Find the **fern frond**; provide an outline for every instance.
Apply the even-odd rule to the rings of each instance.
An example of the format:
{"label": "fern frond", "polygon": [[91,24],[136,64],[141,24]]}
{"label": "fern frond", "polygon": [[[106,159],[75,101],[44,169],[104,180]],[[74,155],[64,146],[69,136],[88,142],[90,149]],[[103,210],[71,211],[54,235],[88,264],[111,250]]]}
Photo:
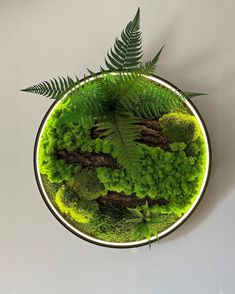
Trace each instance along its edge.
{"label": "fern frond", "polygon": [[125,100],[130,99],[135,100],[146,83],[146,81],[142,75],[147,73],[143,69],[137,68],[127,72],[120,71],[116,74],[105,74],[103,78],[99,80],[101,87],[104,91],[105,96],[109,97],[109,101],[115,102],[117,104],[125,104]]}
{"label": "fern frond", "polygon": [[191,99],[191,98],[204,95],[209,95],[204,93],[189,92],[185,91],[181,91],[181,94],[185,96],[187,99]]}
{"label": "fern frond", "polygon": [[136,124],[139,121],[129,113],[125,112],[121,113],[116,111],[114,111],[107,114],[105,121],[97,123],[97,130],[101,131],[100,136],[107,140],[111,140],[110,141],[117,153],[117,160],[120,165],[134,178],[137,173],[137,167],[139,163],[140,157],[139,150],[135,141],[139,136],[139,132],[138,128]]}
{"label": "fern frond", "polygon": [[117,108],[123,103],[125,104],[125,100],[129,98],[133,100],[138,96],[138,90],[143,81],[143,78],[137,69],[130,72],[118,72],[118,75],[103,72],[101,76],[94,74],[94,79],[92,80],[84,78],[84,83],[80,85],[72,92],[67,97],[69,100],[64,111],[61,116],[61,123],[65,124],[71,122],[81,124],[85,126],[91,126],[95,119],[102,121],[106,113],[112,111]]}
{"label": "fern frond", "polygon": [[88,128],[92,126],[94,122],[95,118],[105,115],[101,106],[102,98],[100,84],[95,82],[94,80],[91,81],[85,77],[84,79],[84,83],[78,87],[72,92],[67,97],[68,101],[66,109],[63,112],[59,121],[63,124],[71,123],[75,123],[80,124]]}
{"label": "fern frond", "polygon": [[147,62],[143,65],[140,66],[143,67],[148,75],[149,75],[153,74],[156,69],[157,64],[163,49],[165,45],[163,45],[161,49],[159,51],[154,57],[152,60]]}
{"label": "fern frond", "polygon": [[142,55],[141,33],[139,29],[140,27],[140,9],[138,8],[137,12],[133,20],[129,22],[124,30],[122,31],[120,39],[116,38],[114,48],[110,50],[107,54],[107,58],[105,60],[106,65],[109,70],[129,70],[138,67],[140,59],[141,59]]}
{"label": "fern frond", "polygon": [[44,81],[40,83],[27,88],[21,90],[21,91],[33,93],[38,94],[55,99],[60,99],[65,93],[71,89],[76,85],[79,84],[80,81],[76,75],[74,81],[71,77],[67,76],[67,78],[63,77],[58,77],[58,79],[53,78],[48,82],[49,81]]}
{"label": "fern frond", "polygon": [[142,95],[137,97],[134,101],[132,100],[126,100],[124,106],[126,110],[132,112],[136,117],[141,118],[145,118],[158,119],[164,114],[168,113],[172,111],[177,111],[182,112],[184,108],[183,107],[183,101],[173,92],[169,89],[165,87],[160,85],[156,86],[155,84],[152,84],[143,89]]}

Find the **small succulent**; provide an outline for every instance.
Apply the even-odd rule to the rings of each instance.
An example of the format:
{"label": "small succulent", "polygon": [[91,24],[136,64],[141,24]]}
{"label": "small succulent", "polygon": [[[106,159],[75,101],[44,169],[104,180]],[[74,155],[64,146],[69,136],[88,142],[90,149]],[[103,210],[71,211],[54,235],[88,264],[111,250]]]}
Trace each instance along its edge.
{"label": "small succulent", "polygon": [[133,209],[129,208],[128,210],[132,213],[133,218],[127,220],[127,223],[132,223],[136,224],[137,235],[138,234],[144,235],[149,242],[149,246],[151,249],[151,237],[155,236],[159,241],[158,233],[156,229],[155,224],[160,220],[158,212],[151,211],[149,207],[147,200],[146,203],[143,205]]}

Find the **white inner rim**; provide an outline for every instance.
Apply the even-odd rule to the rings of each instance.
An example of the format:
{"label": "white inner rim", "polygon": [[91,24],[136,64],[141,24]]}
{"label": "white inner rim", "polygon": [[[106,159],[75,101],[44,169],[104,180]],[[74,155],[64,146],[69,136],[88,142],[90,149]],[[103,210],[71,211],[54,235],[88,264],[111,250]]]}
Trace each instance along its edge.
{"label": "white inner rim", "polygon": [[[51,113],[58,104],[67,97],[68,94],[73,90],[77,88],[85,82],[82,82],[78,85],[77,85],[62,97],[54,106],[48,114],[41,129],[39,136],[38,141],[36,148],[36,170],[40,184],[41,189],[43,193],[44,197],[57,217],[68,227],[75,233],[84,237],[85,238],[97,243],[104,245],[120,247],[136,246],[137,245],[145,244],[149,241],[147,239],[139,241],[118,243],[119,242],[109,242],[98,239],[85,234],[75,228],[68,222],[62,216],[53,205],[50,200],[44,188],[41,178],[40,174],[38,161],[39,155],[39,147],[42,134],[45,126],[49,118]],[[176,222],[171,226],[165,230],[159,233],[158,237],[161,238],[168,234],[176,228],[179,224],[183,222],[194,209],[200,199],[201,196],[205,187],[209,171],[209,145],[207,136],[203,125],[200,118],[194,108],[174,87],[170,85],[166,82],[152,76],[144,76],[153,81],[166,87],[174,92],[183,99],[188,107],[196,118],[201,128],[206,147],[206,168],[203,181],[198,195],[195,199],[190,209]],[[158,238],[155,236],[151,238],[151,242]],[[88,79],[90,81],[94,80],[93,76],[92,78]]]}

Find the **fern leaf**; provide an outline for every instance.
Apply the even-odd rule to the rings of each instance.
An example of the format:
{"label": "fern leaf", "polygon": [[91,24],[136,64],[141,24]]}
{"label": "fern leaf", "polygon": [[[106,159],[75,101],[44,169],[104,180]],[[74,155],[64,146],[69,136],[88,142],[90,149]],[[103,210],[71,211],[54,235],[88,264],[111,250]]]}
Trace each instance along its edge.
{"label": "fern leaf", "polygon": [[21,90],[21,91],[38,94],[55,99],[60,99],[65,93],[71,89],[80,82],[77,76],[76,75],[74,81],[71,77],[67,76],[67,78],[61,77],[63,78],[60,77],[57,79],[54,78],[49,81],[44,81],[38,84],[26,88]]}
{"label": "fern leaf", "polygon": [[119,71],[117,75],[107,74],[103,77],[105,78],[100,79],[100,85],[104,92],[104,95],[108,97],[110,102],[112,101],[113,103],[120,104],[125,104],[126,99],[130,99],[134,100],[138,97],[140,90],[143,86],[145,84],[145,80],[143,76],[143,72],[142,70],[137,68],[127,72],[120,72]]}
{"label": "fern leaf", "polygon": [[103,96],[101,94],[101,89],[98,82],[97,84],[94,80],[90,81],[89,79],[84,78],[84,83],[68,95],[68,103],[66,108],[62,114],[60,120],[61,124],[73,123],[77,123],[82,125],[88,128],[92,126],[96,117],[99,117],[104,115],[101,105],[102,99],[98,99]]}
{"label": "fern leaf", "polygon": [[114,48],[110,50],[107,54],[107,58],[105,58],[105,62],[108,69],[113,71],[114,70],[129,70],[138,67],[142,54],[141,33],[139,29],[140,27],[140,9],[138,8],[137,12],[133,20],[129,22],[124,30],[122,31],[120,39],[116,38],[115,41]]}
{"label": "fern leaf", "polygon": [[183,95],[188,99],[190,99],[197,96],[208,95],[208,94],[203,93],[189,92],[185,91],[181,91],[182,96]]}
{"label": "fern leaf", "polygon": [[121,113],[114,111],[107,114],[105,121],[97,123],[97,130],[101,131],[100,136],[107,140],[111,140],[110,141],[117,153],[117,159],[120,165],[134,178],[137,174],[137,168],[140,158],[139,152],[136,141],[139,136],[139,132],[138,128],[136,124],[139,121],[129,113],[125,112]]}
{"label": "fern leaf", "polygon": [[128,97],[136,95],[137,91],[136,91],[138,83],[137,83],[141,76],[134,72],[129,74],[125,73],[120,73],[117,75],[105,74],[101,77],[97,78],[98,76],[94,73],[94,80],[84,79],[84,83],[77,87],[78,88],[68,95],[69,102],[61,117],[61,123],[65,124],[69,122],[81,124],[85,125],[88,127],[94,119],[98,119],[104,116],[106,112],[112,111],[123,97]]}
{"label": "fern leaf", "polygon": [[163,49],[165,45],[163,45],[161,49],[159,51],[154,57],[151,61],[146,62],[144,66],[142,65],[143,67],[149,75],[153,74],[155,70],[159,59]]}
{"label": "fern leaf", "polygon": [[133,100],[130,99],[125,101],[125,105],[122,106],[128,111],[132,112],[136,117],[140,118],[144,118],[159,119],[163,114],[168,113],[172,111],[177,111],[182,112],[183,110],[182,104],[183,102],[176,94],[169,89],[159,85],[152,84],[146,86],[143,90],[142,94]]}

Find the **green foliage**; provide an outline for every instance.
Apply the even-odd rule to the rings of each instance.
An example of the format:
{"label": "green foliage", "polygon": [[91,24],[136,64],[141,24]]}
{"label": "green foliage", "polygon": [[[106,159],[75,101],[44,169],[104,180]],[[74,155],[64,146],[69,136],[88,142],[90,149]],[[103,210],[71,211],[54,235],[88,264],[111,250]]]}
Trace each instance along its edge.
{"label": "green foliage", "polygon": [[201,151],[200,149],[203,145],[203,139],[202,137],[198,137],[198,139],[194,142],[189,142],[186,147],[185,149],[187,154],[191,156],[197,156],[199,155]]}
{"label": "green foliage", "polygon": [[135,177],[140,159],[140,155],[138,147],[135,141],[139,135],[138,128],[136,125],[137,119],[126,113],[111,112],[106,115],[109,117],[107,121],[102,123],[97,123],[97,130],[101,131],[100,136],[110,141],[116,151],[118,162],[132,177]]}
{"label": "green foliage", "polygon": [[153,74],[155,70],[159,59],[163,49],[165,45],[164,45],[154,57],[152,60],[147,62],[143,65],[142,63],[141,67],[145,70],[147,74],[151,75]]}
{"label": "green foliage", "polygon": [[[107,205],[100,205],[99,209],[94,216],[92,220],[88,223],[82,224],[77,222],[77,228],[83,232],[89,235],[98,239],[107,241],[112,242],[128,242],[133,241],[142,240],[146,239],[146,232],[141,230],[135,223],[127,222],[127,220],[131,220],[133,217],[130,211],[122,206],[109,204]],[[165,215],[159,214],[158,221],[154,226],[157,232],[160,232],[167,228],[168,226],[176,221],[178,217],[173,214],[171,215]]]}
{"label": "green foliage", "polygon": [[136,228],[138,236],[140,234],[145,236],[145,237],[149,242],[149,246],[150,244],[150,238],[154,236],[158,238],[158,233],[154,224],[157,222],[159,214],[155,212],[151,212],[149,209],[148,202],[146,201],[147,202],[143,205],[137,208],[133,209],[128,209],[131,213],[133,215],[132,219],[127,220],[127,222],[136,224]]}
{"label": "green foliage", "polygon": [[[74,123],[82,125],[86,128],[91,128],[94,123],[95,118],[104,116],[102,105],[102,98],[103,96],[100,88],[100,84],[96,80],[84,79],[84,81],[73,91],[69,94],[65,102],[66,107],[62,114],[60,119],[60,123],[63,124]],[[93,78],[96,79],[95,75]]]}
{"label": "green foliage", "polygon": [[79,201],[69,189],[64,185],[58,190],[58,191],[55,197],[55,202],[57,206],[61,213],[62,213],[68,217],[73,221],[80,223],[85,223],[90,222],[90,221],[93,217],[98,207],[96,202],[86,201]]}
{"label": "green foliage", "polygon": [[203,179],[205,167],[205,154],[206,154],[204,141],[197,139],[195,142],[199,151],[197,155],[190,156],[186,153],[187,145],[183,142],[176,142],[170,145],[172,152],[168,152],[158,147],[152,148],[145,145],[141,145],[140,149],[142,153],[140,166],[138,170],[138,176],[134,180],[123,170],[115,170],[111,172],[108,168],[97,168],[97,174],[99,179],[103,184],[107,190],[122,192],[127,195],[134,194],[140,198],[148,196],[154,199],[160,199],[162,198],[168,201],[168,204],[160,206],[156,208],[159,213],[169,214],[174,213],[179,216],[187,210],[198,193]]}
{"label": "green foliage", "polygon": [[100,183],[98,177],[97,179],[96,171],[88,169],[89,168],[83,168],[83,169],[68,181],[67,184],[78,196],[80,199],[89,200],[87,201],[93,200],[98,198],[102,195],[106,194],[104,188],[104,186]]}
{"label": "green foliage", "polygon": [[[189,209],[200,189],[204,177],[206,152],[205,144],[195,117],[189,114],[184,104],[185,100],[203,94],[188,92],[181,92],[182,100],[177,94],[165,87],[149,81],[145,76],[152,75],[155,70],[164,46],[159,51],[152,60],[141,64],[142,50],[140,24],[140,9],[122,32],[120,39],[116,39],[114,46],[109,52],[105,62],[108,70],[101,69],[101,75],[90,71],[91,76],[82,81],[68,77],[64,78],[52,79],[27,88],[22,91],[44,95],[57,100],[66,95],[51,114],[43,130],[40,142],[39,155],[39,167],[45,189],[53,203],[68,221],[83,232],[100,239],[113,242],[122,242],[149,239],[163,230]],[[101,152],[111,154],[119,163],[120,169],[98,168],[94,171],[83,169],[79,165],[69,164],[62,160],[57,160],[56,151],[64,149],[71,151]],[[138,143],[139,131],[136,124],[143,118],[158,120],[159,117],[165,133],[172,141],[170,153],[158,147],[154,148]],[[100,195],[105,196],[109,191],[123,192],[127,195],[134,194],[141,199],[147,196],[153,199],[166,199],[168,204],[149,208],[147,203],[136,209],[129,209],[116,205],[100,205],[96,200]],[[94,125],[100,132],[100,138],[92,139],[89,132]]]}
{"label": "green foliage", "polygon": [[66,181],[72,177],[82,169],[79,165],[69,164],[66,163],[62,160],[58,160],[56,156],[55,157],[56,150],[61,150],[65,149],[69,151],[74,151],[79,150],[91,152],[94,151],[94,152],[113,153],[113,148],[108,140],[102,140],[99,138],[92,140],[90,136],[90,129],[86,129],[79,125],[70,123],[67,125],[62,125],[60,122],[60,118],[63,112],[66,108],[66,104],[60,103],[56,108],[51,114],[43,130],[39,148],[39,168],[41,173],[47,175],[50,181],[59,183],[63,181]]}
{"label": "green foliage", "polygon": [[103,121],[108,119],[106,117],[107,112],[112,111],[119,110],[122,105],[121,101],[130,98],[134,99],[138,94],[138,90],[143,83],[142,72],[144,71],[135,69],[128,73],[124,72],[120,72],[117,74],[103,73],[99,76],[95,74],[91,79],[85,79],[71,94],[70,92],[64,103],[66,103],[66,108],[61,117],[61,123],[73,123],[82,124],[88,126],[82,122],[89,120],[94,121],[94,119]]}
{"label": "green foliage", "polygon": [[130,239],[134,240],[133,235],[135,228],[135,224],[127,224],[126,221],[130,215],[127,209],[121,206],[117,205],[108,204],[106,205],[100,205],[98,210],[94,217],[89,224],[79,224],[79,229],[98,239],[104,240],[112,242],[126,242],[130,240]]}
{"label": "green foliage", "polygon": [[74,81],[71,77],[67,76],[67,78],[62,77],[57,79],[54,78],[49,81],[44,81],[40,83],[24,89],[22,89],[22,91],[27,92],[38,94],[55,99],[59,99],[66,93],[70,90],[80,82],[77,76],[75,76],[75,80]]}
{"label": "green foliage", "polygon": [[[120,39],[116,38],[113,48],[107,54],[107,58],[105,58],[105,62],[108,70],[120,72],[121,71],[125,71],[127,72],[138,69],[142,71],[142,74],[151,75],[153,74],[156,68],[157,63],[159,59],[164,46],[163,46],[153,58],[153,59],[145,63],[139,62],[143,54],[142,51],[142,44],[140,26],[140,9],[138,8],[137,12],[133,20],[129,22],[124,30],[122,31]],[[59,99],[67,93],[72,90],[76,90],[78,88],[76,86],[80,84],[80,81],[76,75],[75,81],[71,77],[67,76],[67,78],[62,77],[57,79],[53,78],[48,81],[44,81],[38,84],[22,89],[22,91],[39,94],[45,96],[55,99]],[[201,93],[185,92],[182,91],[182,93],[185,97],[189,99],[196,96],[201,95],[205,95]],[[92,77],[96,75],[93,71],[88,70]],[[101,67],[102,74],[108,71]],[[70,118],[72,119],[74,115],[70,114]]]}
{"label": "green foliage", "polygon": [[42,175],[41,173],[41,178],[43,186],[47,194],[47,195],[52,203],[55,204],[55,198],[56,194],[63,184],[64,183],[53,183],[48,179],[47,175]]}
{"label": "green foliage", "polygon": [[188,99],[189,99],[199,96],[206,95],[208,94],[203,93],[189,92],[185,91],[181,91],[182,96],[183,95]]}
{"label": "green foliage", "polygon": [[[61,123],[77,123],[86,127],[90,128],[94,120],[97,120],[96,128],[101,131],[100,136],[110,141],[113,147],[116,151],[117,159],[120,165],[128,171],[133,178],[136,171],[139,159],[137,146],[135,141],[139,135],[138,127],[136,126],[137,120],[132,113],[126,111],[123,106],[127,99],[132,100],[136,97],[136,93],[142,81],[142,76],[140,71],[133,71],[130,73],[120,73],[118,76],[107,74],[100,78],[95,80],[95,84],[99,84],[100,93],[96,96],[90,95],[84,95],[85,99],[84,99],[74,95],[79,93],[79,89],[70,96],[69,97],[69,103],[66,104],[67,111],[61,117]],[[92,85],[93,82],[88,83],[88,88],[92,90],[87,92],[93,92]]]}
{"label": "green foliage", "polygon": [[137,68],[127,72],[121,72],[121,71],[114,73],[104,73],[101,79],[99,79],[101,89],[103,90],[103,94],[106,98],[105,103],[108,103],[108,105],[118,105],[123,107],[123,103],[128,99],[135,100],[143,90],[146,85],[146,79],[142,76],[147,73],[144,68]]}
{"label": "green foliage", "polygon": [[59,183],[70,178],[74,174],[80,170],[80,165],[70,165],[66,164],[63,160],[58,160],[55,155],[55,151],[58,149],[65,149],[70,150],[79,145],[75,144],[80,137],[86,135],[81,133],[81,127],[75,127],[73,124],[68,127],[61,127],[58,122],[64,105],[60,105],[51,115],[46,124],[43,131],[39,148],[39,168],[41,173],[47,175],[50,182],[55,182]]}
{"label": "green foliage", "polygon": [[183,100],[178,97],[178,95],[169,89],[163,86],[159,85],[156,86],[156,84],[152,82],[148,82],[143,88],[141,94],[136,97],[132,100],[125,100],[125,104],[124,106],[126,110],[132,112],[136,117],[141,118],[154,119],[158,119],[164,114],[169,113],[173,111],[182,112],[187,112],[183,104]]}
{"label": "green foliage", "polygon": [[140,27],[140,9],[138,8],[137,12],[133,20],[128,23],[126,27],[121,34],[121,39],[116,38],[114,45],[114,48],[110,50],[107,54],[107,60],[105,57],[105,62],[108,69],[113,71],[120,70],[125,70],[129,71],[138,68],[142,69],[145,73],[149,75],[153,74],[156,68],[157,63],[159,59],[164,46],[162,47],[152,60],[149,61],[144,64],[140,62],[140,60],[143,54],[142,51],[142,47]]}
{"label": "green foliage", "polygon": [[60,123],[76,123],[90,129],[94,121],[97,121],[96,126],[101,131],[100,136],[110,141],[116,152],[118,162],[133,178],[138,168],[138,164],[140,159],[138,147],[136,141],[139,136],[139,130],[137,126],[138,118],[158,118],[164,113],[178,109],[183,112],[182,102],[176,94],[168,89],[161,86],[156,87],[155,83],[150,82],[143,78],[142,74],[142,70],[133,70],[132,72],[126,73],[119,73],[118,75],[106,74],[91,82],[88,81],[79,92],[79,88],[68,97],[65,110],[61,116]]}
{"label": "green foliage", "polygon": [[129,70],[137,67],[142,56],[141,33],[139,29],[140,19],[140,9],[138,8],[137,12],[133,20],[128,23],[126,27],[122,32],[121,39],[116,38],[114,48],[110,50],[107,55],[109,59],[105,59],[106,66],[110,70]]}
{"label": "green foliage", "polygon": [[[152,148],[142,144],[137,144],[140,158],[134,180],[131,176],[125,169],[119,169],[113,170],[106,168],[97,168],[97,177],[104,187],[104,191],[110,190],[111,191],[123,192],[128,195],[135,194],[141,198],[147,196],[158,199],[163,198],[169,201],[169,205],[159,207],[159,212],[166,213],[170,213],[176,211],[177,215],[181,215],[190,204],[194,196],[198,193],[203,176],[205,161],[204,157],[206,153],[204,149],[204,140],[200,136],[194,142],[187,144],[181,142],[177,142],[170,145],[173,152],[167,152],[159,148]],[[63,126],[59,124],[61,114],[67,105],[59,104],[51,115],[43,131],[39,151],[39,164],[40,172],[48,176],[49,180],[53,182],[58,182],[67,181],[81,170],[80,165],[68,164],[61,160],[56,159],[55,155],[55,151],[65,149],[72,151],[79,150],[91,152],[99,152],[108,153],[117,159],[117,150],[110,140],[102,140],[99,138],[92,140],[90,136],[90,130],[75,124],[70,124]]]}
{"label": "green foliage", "polygon": [[120,72],[117,74],[104,73],[99,76],[94,74],[93,80],[87,79],[69,95],[64,103],[66,103],[66,108],[62,115],[60,120],[62,124],[73,123],[81,124],[85,127],[91,127],[95,120],[96,121],[104,123],[106,122],[110,123],[108,112],[123,112],[125,109],[123,105],[127,99],[135,100],[138,96],[141,87],[143,87],[146,83],[142,76],[143,71],[135,69],[128,73]]}
{"label": "green foliage", "polygon": [[177,113],[171,113],[163,116],[160,120],[160,124],[162,125],[164,134],[173,142],[184,142],[187,144],[191,142],[194,142],[198,137],[200,133],[200,128],[195,117],[191,115],[187,114]]}

